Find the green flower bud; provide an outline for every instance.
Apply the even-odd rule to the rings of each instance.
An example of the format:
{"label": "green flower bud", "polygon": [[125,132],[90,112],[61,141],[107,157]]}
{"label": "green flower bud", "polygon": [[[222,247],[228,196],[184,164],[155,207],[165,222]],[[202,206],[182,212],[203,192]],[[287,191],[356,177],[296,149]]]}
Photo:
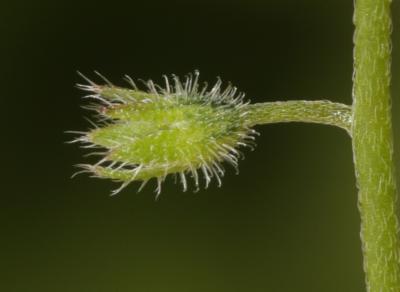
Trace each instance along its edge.
{"label": "green flower bud", "polygon": [[255,131],[247,126],[245,105],[242,93],[237,93],[237,88],[229,85],[222,89],[222,83],[219,79],[212,88],[207,89],[207,85],[199,86],[197,71],[182,82],[174,75],[171,80],[164,76],[165,87],[157,86],[150,80],[146,83],[147,91],[141,91],[129,77],[127,78],[133,89],[116,87],[104,78],[106,85],[99,85],[85,78],[90,84],[77,86],[90,93],[87,97],[98,101],[86,107],[96,112],[97,121],[94,129],[84,133],[72,142],[82,142],[86,148],[101,148],[101,159],[95,164],[79,164],[83,172],[91,172],[95,177],[111,179],[122,183],[121,187],[112,192],[116,194],[133,181],[142,181],[141,189],[150,179],[155,178],[157,182],[157,194],[161,193],[161,184],[170,173],[179,178],[185,192],[188,183],[186,176],[191,176],[194,180],[195,189],[199,189],[199,178],[201,173],[204,178],[206,188],[214,177],[221,186],[221,178],[224,174],[223,161],[227,162],[237,169],[240,152],[236,149],[241,146],[249,146],[253,143]]}

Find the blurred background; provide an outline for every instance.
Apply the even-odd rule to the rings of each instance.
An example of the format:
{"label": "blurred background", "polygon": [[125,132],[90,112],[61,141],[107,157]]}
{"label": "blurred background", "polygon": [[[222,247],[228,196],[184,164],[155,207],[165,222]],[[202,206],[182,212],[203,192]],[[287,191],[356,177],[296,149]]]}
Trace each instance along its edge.
{"label": "blurred background", "polygon": [[[83,93],[73,86],[82,80],[76,73],[77,69],[98,82],[93,70],[98,70],[116,84],[123,85],[123,74],[160,82],[162,74],[185,74],[199,68],[202,81],[214,82],[217,75],[236,85],[254,102],[296,99],[328,99],[351,104],[353,1],[343,0],[316,1],[310,0],[164,1],[160,0],[123,2],[116,0],[102,3],[97,1],[5,1],[0,4],[1,62],[1,127],[2,179],[0,213],[0,291],[31,291],[86,292],[109,291],[172,292],[319,291],[364,291],[364,285],[359,235],[359,222],[350,139],[343,130],[321,125],[282,124],[257,127],[260,134],[255,152],[245,151],[246,159],[240,163],[240,176],[229,170],[220,189],[214,184],[207,190],[183,193],[171,178],[165,185],[159,201],[155,201],[154,182],[138,194],[135,183],[113,198],[108,195],[117,185],[108,181],[91,179],[84,175],[71,180],[74,164],[85,162],[84,151],[77,146],[64,143],[72,138],[65,130],[87,130],[91,125],[82,117],[90,114],[81,108]],[[400,3],[394,0],[394,54],[393,87],[396,142],[400,148],[400,104],[397,98],[400,93]]]}

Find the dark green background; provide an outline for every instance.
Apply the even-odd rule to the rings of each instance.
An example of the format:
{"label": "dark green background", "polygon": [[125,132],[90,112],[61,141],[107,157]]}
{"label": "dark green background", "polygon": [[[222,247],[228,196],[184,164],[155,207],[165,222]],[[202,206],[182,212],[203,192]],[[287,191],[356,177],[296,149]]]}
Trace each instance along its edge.
{"label": "dark green background", "polygon": [[[83,118],[81,93],[73,85],[82,81],[76,74],[77,69],[94,78],[93,70],[98,70],[119,85],[123,74],[160,81],[163,73],[185,74],[199,68],[203,80],[213,82],[218,75],[236,85],[255,102],[306,98],[311,100],[328,98],[340,102],[351,103],[352,51],[352,1],[275,0],[271,1],[158,1],[119,2],[25,1],[4,1],[0,4],[1,62],[1,135],[0,284],[0,291],[85,291],[191,292],[300,291],[364,291],[359,234],[359,223],[350,139],[343,130],[320,125],[284,124],[259,127],[260,135],[256,152],[246,151],[246,159],[241,162],[239,177],[229,170],[220,189],[213,185],[206,191],[184,193],[169,179],[159,201],[155,202],[152,183],[142,193],[136,194],[137,185],[133,185],[114,198],[107,195],[116,185],[107,181],[91,179],[84,175],[72,180],[73,164],[84,162],[83,151],[75,145],[64,144],[70,138],[64,130],[86,130],[89,125]],[[395,121],[399,122],[400,66],[400,3],[394,0],[394,105]],[[396,141],[400,136],[400,128],[395,123]]]}

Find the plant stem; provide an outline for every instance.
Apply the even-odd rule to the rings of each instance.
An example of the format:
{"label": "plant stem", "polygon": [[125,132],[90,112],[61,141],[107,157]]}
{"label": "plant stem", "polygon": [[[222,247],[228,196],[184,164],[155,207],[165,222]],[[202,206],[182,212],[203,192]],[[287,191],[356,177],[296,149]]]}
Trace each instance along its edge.
{"label": "plant stem", "polygon": [[345,129],[349,134],[351,129],[351,124],[352,112],[351,107],[347,105],[323,100],[321,101],[306,101],[303,100],[299,101],[271,102],[246,105],[244,109],[247,113],[248,126],[253,126],[259,124],[264,124],[284,122],[303,122],[324,124],[336,126]]}
{"label": "plant stem", "polygon": [[364,259],[364,268],[366,276],[367,291],[373,292],[400,291],[399,241],[398,236],[399,225],[396,213],[396,202],[397,196],[394,172],[393,147],[391,116],[390,82],[391,44],[390,35],[391,29],[390,0],[356,0],[354,20],[356,29],[354,39],[355,44],[354,53],[353,116],[353,126],[352,130],[354,159],[357,183],[359,190],[359,208],[361,216],[361,236]]}

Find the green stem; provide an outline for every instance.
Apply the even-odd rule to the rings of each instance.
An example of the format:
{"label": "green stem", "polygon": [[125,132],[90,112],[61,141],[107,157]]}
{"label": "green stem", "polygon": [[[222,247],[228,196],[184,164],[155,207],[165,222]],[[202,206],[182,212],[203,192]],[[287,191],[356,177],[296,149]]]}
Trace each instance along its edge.
{"label": "green stem", "polygon": [[400,291],[400,284],[399,245],[398,232],[399,226],[396,214],[396,201],[397,195],[394,175],[393,146],[391,119],[390,77],[391,49],[390,33],[391,29],[390,0],[356,0],[354,20],[356,28],[354,39],[355,44],[354,53],[353,118],[352,136],[356,176],[359,190],[359,208],[361,216],[361,236],[364,259],[364,268],[366,275],[367,290],[373,292]]}
{"label": "green stem", "polygon": [[248,126],[253,126],[259,124],[264,124],[284,122],[303,122],[324,124],[336,126],[345,129],[349,134],[351,129],[351,124],[352,112],[351,107],[347,105],[323,100],[324,101],[306,101],[303,100],[299,101],[271,102],[246,105],[244,109],[247,113]]}

